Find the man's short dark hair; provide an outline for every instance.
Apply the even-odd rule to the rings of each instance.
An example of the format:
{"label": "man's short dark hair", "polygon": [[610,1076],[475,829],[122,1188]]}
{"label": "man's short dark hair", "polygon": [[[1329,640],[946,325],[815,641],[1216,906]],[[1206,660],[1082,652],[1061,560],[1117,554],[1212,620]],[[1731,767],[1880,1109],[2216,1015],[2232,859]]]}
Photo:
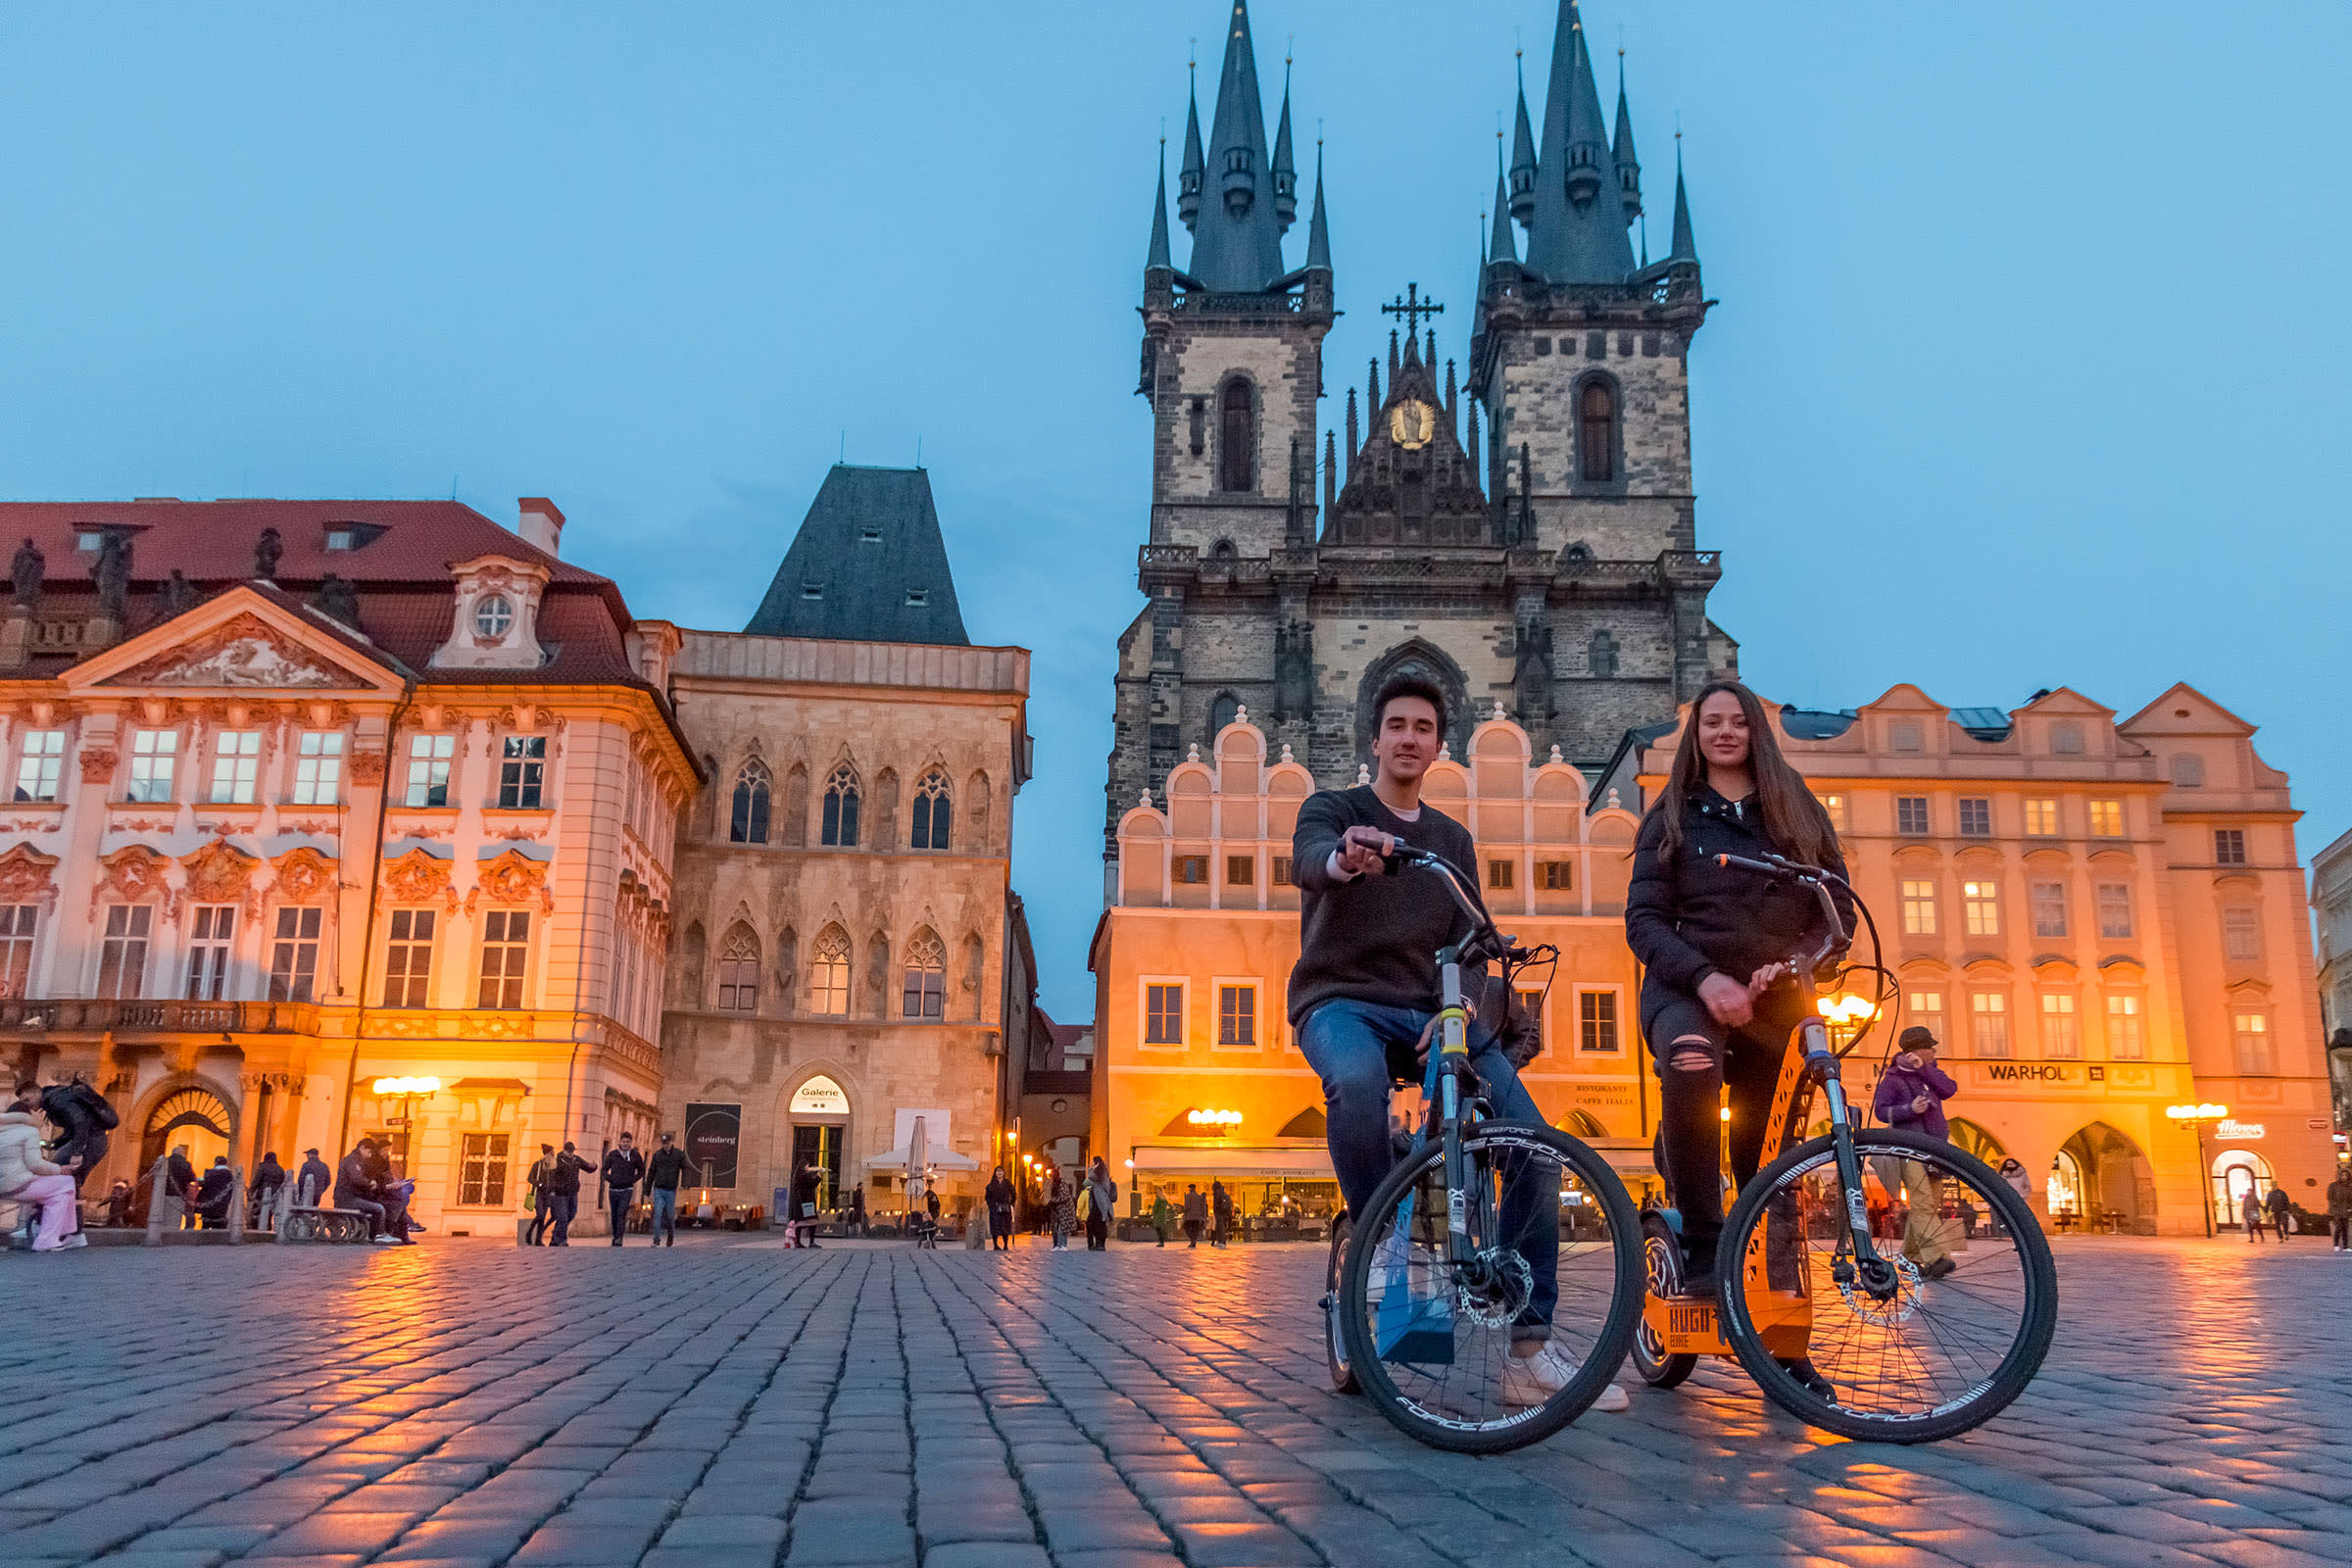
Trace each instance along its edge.
{"label": "man's short dark hair", "polygon": [[1438,731],[1443,735],[1447,725],[1446,700],[1443,691],[1435,682],[1422,675],[1410,673],[1399,673],[1389,678],[1379,690],[1374,700],[1374,724],[1376,733],[1384,726],[1386,707],[1398,698],[1417,698],[1430,704],[1436,714]]}

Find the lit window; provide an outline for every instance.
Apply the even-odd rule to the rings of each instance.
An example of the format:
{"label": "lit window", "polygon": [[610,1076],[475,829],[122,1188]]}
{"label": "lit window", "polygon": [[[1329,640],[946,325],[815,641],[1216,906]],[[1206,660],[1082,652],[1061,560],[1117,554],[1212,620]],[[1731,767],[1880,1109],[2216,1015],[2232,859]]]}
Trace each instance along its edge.
{"label": "lit window", "polygon": [[510,1153],[510,1135],[502,1133],[467,1133],[462,1135],[461,1155],[461,1186],[457,1203],[466,1207],[501,1207],[505,1204]]}
{"label": "lit window", "polygon": [[1250,856],[1226,856],[1225,885],[1232,887],[1250,887],[1254,885],[1254,858]]}
{"label": "lit window", "polygon": [[834,847],[856,847],[858,843],[860,787],[855,771],[845,765],[835,769],[827,783],[822,807],[821,844]]}
{"label": "lit window", "polygon": [[2005,996],[1997,993],[1976,993],[1971,996],[1972,1040],[1975,1052],[1979,1056],[2005,1057],[2010,1054]]}
{"label": "lit window", "polygon": [[234,906],[198,906],[193,911],[184,998],[193,1001],[220,1001],[224,996],[234,936],[237,912]]}
{"label": "lit window", "polygon": [[950,850],[953,809],[951,789],[945,775],[935,770],[925,775],[918,785],[912,804],[910,847],[916,850],[945,851]]}
{"label": "lit window", "polygon": [[14,799],[18,802],[51,802],[58,798],[65,735],[63,730],[35,730],[24,733],[21,751],[17,785]]}
{"label": "lit window", "polygon": [[925,932],[917,935],[909,945],[904,972],[903,1017],[912,1019],[938,1019],[944,1016],[945,948],[935,935]]}
{"label": "lit window", "polygon": [[845,932],[838,926],[828,926],[813,945],[810,969],[809,1009],[815,1015],[846,1016],[850,1008],[851,945]]}
{"label": "lit window", "polygon": [[2141,1027],[2140,999],[2132,996],[2109,996],[2106,1000],[2108,1053],[2111,1058],[2121,1060],[2140,1060],[2144,1051]]}
{"label": "lit window", "polygon": [[1250,985],[1220,985],[1219,993],[1218,1044],[1222,1047],[1248,1048],[1255,1046],[1255,1016],[1256,987]]}
{"label": "lit window", "polygon": [[308,1002],[313,1001],[322,910],[315,907],[284,907],[277,911],[271,956],[269,999],[272,1001]]}
{"label": "lit window", "polygon": [[1580,1049],[1586,1053],[1614,1054],[1620,1050],[1618,1019],[1618,993],[1613,990],[1588,990],[1579,993],[1579,1023]]}
{"label": "lit window", "polygon": [[1573,890],[1573,862],[1566,860],[1544,860],[1537,863],[1539,886],[1542,891],[1564,892]]}
{"label": "lit window", "polygon": [[2215,860],[2218,865],[2242,865],[2247,863],[2244,830],[2236,828],[2221,828],[2214,830]]}
{"label": "lit window", "polygon": [[261,737],[259,731],[223,731],[216,738],[215,760],[210,798],[211,804],[250,804],[255,801]]}
{"label": "lit window", "polygon": [[1923,796],[1902,796],[1897,798],[1897,832],[1907,836],[1926,836],[1930,833],[1929,799]]}
{"label": "lit window", "polygon": [[1176,880],[1181,883],[1192,884],[1204,884],[1207,880],[1207,858],[1203,856],[1184,856],[1175,858]]}
{"label": "lit window", "polygon": [[438,913],[430,909],[395,909],[391,914],[382,1005],[397,1008],[422,1008],[430,1005],[430,974]]}
{"label": "lit window", "polygon": [[1929,1029],[1938,1042],[1946,1040],[1943,996],[1939,991],[1919,991],[1905,994],[1904,1005],[1913,1022]]}
{"label": "lit window", "polygon": [[495,909],[487,911],[484,919],[477,1005],[485,1009],[514,1009],[522,1006],[530,929],[530,911]]}
{"label": "lit window", "polygon": [[2133,924],[2132,892],[2129,883],[2100,883],[2096,891],[2100,937],[2104,939],[2128,939],[2133,935]]}
{"label": "lit window", "polygon": [[514,612],[511,601],[503,595],[494,593],[477,600],[472,617],[475,632],[482,640],[495,642],[503,639],[514,623]]}
{"label": "lit window", "polygon": [[2059,835],[2058,803],[2053,799],[2030,799],[2025,802],[2025,831],[2029,837],[2053,837]]}
{"label": "lit window", "polygon": [[340,769],[344,738],[341,732],[304,732],[299,738],[293,798],[295,805],[332,805],[338,801]]}
{"label": "lit window", "polygon": [[1933,880],[1904,880],[1901,884],[1901,896],[1903,930],[1906,935],[1931,936],[1936,934],[1937,926],[1935,887]]}
{"label": "lit window", "polygon": [[2065,887],[2062,882],[2034,882],[2031,888],[2031,907],[2034,936],[2039,937],[2062,938],[2068,935],[2068,928]]}
{"label": "lit window", "polygon": [[2072,1058],[2080,1054],[2076,1013],[2076,1000],[2072,995],[2044,994],[2040,999],[2043,1054],[2049,1057]]}
{"label": "lit window", "polygon": [[96,995],[104,999],[135,999],[143,994],[144,971],[153,913],[152,906],[115,905],[107,907]]}
{"label": "lit window", "polygon": [[2257,911],[2242,906],[2224,909],[2222,919],[2226,958],[2241,962],[2258,960],[2261,956],[2259,921]]}
{"label": "lit window", "polygon": [[1489,859],[1488,864],[1488,889],[1497,891],[1510,890],[1513,886],[1514,862],[1508,859]]}
{"label": "lit window", "polygon": [[718,1006],[720,1010],[750,1012],[756,1010],[759,986],[760,951],[758,940],[750,930],[738,925],[730,933],[718,966]]}
{"label": "lit window", "polygon": [[1999,935],[1997,885],[1991,881],[1963,881],[1962,888],[1967,935],[1979,937],[1990,937]]}
{"label": "lit window", "polygon": [[1150,1045],[1183,1045],[1183,988],[1181,984],[1155,983],[1146,986],[1146,1023],[1144,1043]]}
{"label": "lit window", "polygon": [[509,736],[503,740],[498,807],[507,809],[537,809],[541,808],[547,739],[543,736]]}
{"label": "lit window", "polygon": [[0,906],[0,997],[22,998],[27,995],[30,962],[37,924],[38,906],[30,905]]}
{"label": "lit window", "polygon": [[1842,835],[1846,830],[1846,799],[1840,794],[1816,794],[1816,798],[1824,808],[1834,829]]}
{"label": "lit window", "polygon": [[414,808],[440,808],[449,805],[449,784],[456,736],[444,734],[413,736],[405,805]]}
{"label": "lit window", "polygon": [[2276,1070],[2266,1013],[2236,1013],[2233,1018],[2233,1036],[2237,1068],[2242,1073],[2268,1074]]}
{"label": "lit window", "polygon": [[2109,800],[2099,800],[2088,803],[2089,831],[2092,837],[2119,838],[2124,837],[2123,807],[2121,801]]}
{"label": "lit window", "polygon": [[1991,835],[1990,803],[1988,798],[1962,797],[1958,803],[1958,816],[1959,832],[1962,836],[1986,837]]}
{"label": "lit window", "polygon": [[178,736],[176,730],[156,730],[140,729],[133,733],[130,776],[125,799],[138,803],[163,803],[172,800]]}

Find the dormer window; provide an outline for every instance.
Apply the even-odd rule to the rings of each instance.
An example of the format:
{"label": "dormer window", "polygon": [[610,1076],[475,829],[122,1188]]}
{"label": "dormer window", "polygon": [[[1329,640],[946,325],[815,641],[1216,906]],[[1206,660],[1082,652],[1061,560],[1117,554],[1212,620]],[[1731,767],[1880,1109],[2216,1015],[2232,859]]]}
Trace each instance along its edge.
{"label": "dormer window", "polygon": [[906,591],[906,604],[911,608],[921,608],[928,605],[928,590],[924,588],[910,588]]}
{"label": "dormer window", "polygon": [[75,548],[78,552],[93,553],[100,551],[103,545],[103,535],[101,531],[93,529],[77,530],[75,537]]}
{"label": "dormer window", "polygon": [[513,604],[505,595],[493,593],[477,600],[474,608],[473,624],[476,634],[484,639],[494,641],[503,639],[514,624],[514,614]]}
{"label": "dormer window", "polygon": [[883,536],[881,529],[872,527],[861,529],[861,542],[869,544],[881,544]]}
{"label": "dormer window", "polygon": [[814,601],[820,601],[823,597],[823,584],[819,582],[806,582],[803,586],[802,592],[804,600]]}
{"label": "dormer window", "polygon": [[350,528],[328,528],[325,535],[324,549],[331,552],[349,551],[355,547],[354,534]]}

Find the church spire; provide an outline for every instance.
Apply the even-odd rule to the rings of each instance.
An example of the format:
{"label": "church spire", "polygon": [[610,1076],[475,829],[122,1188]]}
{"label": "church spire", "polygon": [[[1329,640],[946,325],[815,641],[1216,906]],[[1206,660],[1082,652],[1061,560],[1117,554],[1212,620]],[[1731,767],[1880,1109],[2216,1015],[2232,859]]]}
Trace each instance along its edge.
{"label": "church spire", "polygon": [[1318,138],[1315,183],[1309,226],[1307,250],[1304,270],[1328,273],[1332,270],[1323,186],[1322,144]]}
{"label": "church spire", "polygon": [[1204,173],[1214,189],[1204,189],[1189,270],[1211,292],[1255,293],[1269,289],[1284,275],[1276,185],[1269,158],[1246,0],[1236,0],[1231,13]]}
{"label": "church spire", "polygon": [[1160,146],[1158,178],[1146,268],[1147,273],[1157,271],[1172,271],[1172,265],[1167,211],[1165,172],[1165,145],[1163,136]]}
{"label": "church spire", "polygon": [[1619,86],[1612,153],[1617,184],[1627,224],[1631,224],[1642,216],[1642,208],[1640,184],[1640,168],[1635,146],[1625,80],[1625,53],[1621,48],[1618,55]]}
{"label": "church spire", "polygon": [[1291,60],[1286,56],[1284,90],[1272,162],[1275,207],[1280,227],[1286,232],[1296,219],[1296,170],[1293,158],[1293,149],[1290,75]]}
{"label": "church spire", "polygon": [[1620,283],[1634,270],[1634,258],[1620,200],[1599,200],[1614,166],[1577,0],[1561,0],[1547,93],[1526,264],[1529,270],[1556,283]]}
{"label": "church spire", "polygon": [[1669,263],[1687,263],[1695,267],[1697,260],[1682,166],[1681,137],[1678,131],[1676,147],[1677,176],[1671,251],[1667,259]]}
{"label": "church spire", "polygon": [[[1515,266],[1518,260],[1508,202],[1499,134],[1497,140],[1497,178],[1493,216],[1493,222],[1486,265],[1490,268],[1499,263]],[[1521,122],[1525,124],[1523,101]]]}
{"label": "church spire", "polygon": [[1535,209],[1535,187],[1538,171],[1537,153],[1528,111],[1524,81],[1523,55],[1515,54],[1515,66],[1518,75],[1515,138],[1509,171],[1509,216],[1524,226],[1532,221]]}
{"label": "church spire", "polygon": [[1188,65],[1188,76],[1190,80],[1185,151],[1180,176],[1179,219],[1190,232],[1195,228],[1200,204],[1204,165],[1197,101],[1197,65]]}

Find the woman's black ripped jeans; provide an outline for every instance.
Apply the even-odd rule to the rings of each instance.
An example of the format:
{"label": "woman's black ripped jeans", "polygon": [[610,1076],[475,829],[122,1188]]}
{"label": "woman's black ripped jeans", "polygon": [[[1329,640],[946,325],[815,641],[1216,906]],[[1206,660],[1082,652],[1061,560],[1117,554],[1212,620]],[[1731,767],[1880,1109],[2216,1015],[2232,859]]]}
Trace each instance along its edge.
{"label": "woman's black ripped jeans", "polygon": [[1660,1122],[1656,1145],[1659,1169],[1681,1220],[1686,1247],[1695,1266],[1706,1268],[1724,1222],[1720,1150],[1722,1092],[1728,1084],[1732,1116],[1727,1133],[1734,1180],[1744,1184],[1758,1170],[1771,1103],[1791,1032],[1803,1014],[1803,1001],[1793,986],[1778,985],[1758,1000],[1751,1021],[1735,1031],[1719,1023],[1695,997],[1647,982],[1642,994],[1642,1023],[1660,1080]]}

